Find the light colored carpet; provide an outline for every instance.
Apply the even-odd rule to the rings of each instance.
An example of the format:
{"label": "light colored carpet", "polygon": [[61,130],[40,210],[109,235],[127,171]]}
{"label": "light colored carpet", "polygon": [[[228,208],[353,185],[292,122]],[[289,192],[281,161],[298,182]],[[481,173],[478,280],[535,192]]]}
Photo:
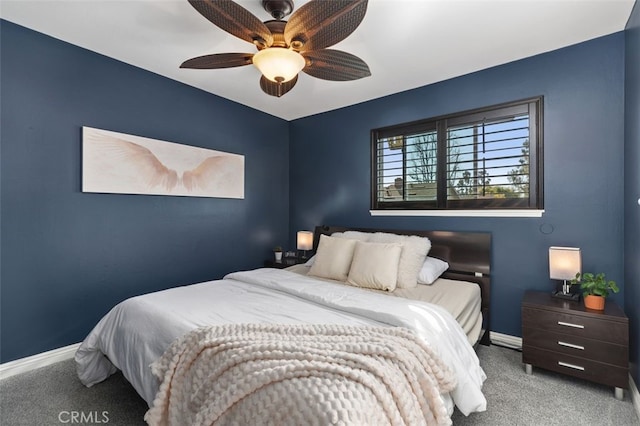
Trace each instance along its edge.
{"label": "light colored carpet", "polygon": [[613,388],[595,384],[582,380],[535,368],[532,375],[526,375],[521,359],[521,352],[495,346],[487,347],[479,346],[478,353],[482,366],[488,377],[483,387],[483,392],[488,402],[487,411],[465,417],[456,411],[452,417],[455,425],[467,425],[574,426],[640,426],[640,422],[633,407],[629,393],[625,389],[624,400],[615,400]]}
{"label": "light colored carpet", "polygon": [[[488,410],[465,417],[456,411],[453,416],[454,425],[519,425],[606,426],[636,426],[640,425],[627,391],[622,402],[614,398],[612,389],[537,369],[532,376],[525,375],[521,362],[521,354],[516,351],[496,346],[486,347],[480,346],[477,352],[488,377],[483,389],[488,401]],[[74,363],[70,360],[0,381],[0,422],[3,426],[81,424],[71,421],[74,414],[79,421],[84,414],[84,424],[101,424],[129,426],[144,425],[143,416],[147,409],[146,403],[141,399],[120,373],[91,388],[86,388],[76,379]]]}

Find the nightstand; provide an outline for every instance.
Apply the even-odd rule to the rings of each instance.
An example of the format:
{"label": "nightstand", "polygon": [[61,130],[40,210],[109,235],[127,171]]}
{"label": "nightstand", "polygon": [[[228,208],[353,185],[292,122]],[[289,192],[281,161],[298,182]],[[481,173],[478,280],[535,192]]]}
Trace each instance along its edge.
{"label": "nightstand", "polygon": [[532,366],[546,369],[614,387],[616,399],[623,399],[623,389],[628,389],[628,346],[629,334],[628,319],[620,307],[608,299],[604,311],[587,310],[581,302],[568,301],[551,297],[550,293],[528,291],[525,295],[522,304],[522,333],[523,339],[522,358],[527,374],[532,374]]}
{"label": "nightstand", "polygon": [[292,258],[294,257],[287,258],[283,257],[282,261],[277,261],[273,259],[271,260],[265,260],[264,265],[265,267],[283,269],[294,265],[306,263],[308,260],[306,257],[305,259],[299,258]]}

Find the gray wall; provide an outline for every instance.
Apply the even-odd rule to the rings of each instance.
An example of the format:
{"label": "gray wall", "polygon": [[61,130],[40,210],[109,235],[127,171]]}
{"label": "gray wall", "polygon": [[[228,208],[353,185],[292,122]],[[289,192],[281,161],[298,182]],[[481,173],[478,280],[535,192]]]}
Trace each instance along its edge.
{"label": "gray wall", "polygon": [[[1,20],[1,212],[1,363],[81,341],[104,313],[126,297],[178,285],[219,278],[229,271],[260,267],[274,245],[283,245],[288,238],[288,150],[288,122]],[[245,155],[245,200],[230,199],[81,193],[81,130],[82,125]]]}

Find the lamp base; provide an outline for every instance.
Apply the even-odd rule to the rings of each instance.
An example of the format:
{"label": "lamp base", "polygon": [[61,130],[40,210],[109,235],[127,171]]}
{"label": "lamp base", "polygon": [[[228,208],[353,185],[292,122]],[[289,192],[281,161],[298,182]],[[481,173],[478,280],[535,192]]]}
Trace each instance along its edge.
{"label": "lamp base", "polygon": [[551,297],[558,298],[566,300],[576,301],[576,302],[580,300],[580,293],[564,293],[561,289],[560,291],[556,291],[551,293]]}

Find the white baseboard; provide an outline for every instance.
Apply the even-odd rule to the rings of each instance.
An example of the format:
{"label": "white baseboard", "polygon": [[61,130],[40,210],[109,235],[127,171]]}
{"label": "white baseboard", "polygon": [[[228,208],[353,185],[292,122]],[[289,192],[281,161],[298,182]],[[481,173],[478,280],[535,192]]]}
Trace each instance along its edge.
{"label": "white baseboard", "polygon": [[80,345],[79,343],[52,350],[16,360],[1,364],[0,365],[0,380],[22,373],[30,371],[42,367],[73,358],[76,351]]}
{"label": "white baseboard", "polygon": [[521,350],[522,348],[522,338],[520,337],[508,335],[491,331],[490,334],[491,343],[496,345],[508,347],[509,348]]}
{"label": "white baseboard", "polygon": [[631,375],[629,375],[629,393],[632,401],[639,421],[640,421],[640,393]]}

